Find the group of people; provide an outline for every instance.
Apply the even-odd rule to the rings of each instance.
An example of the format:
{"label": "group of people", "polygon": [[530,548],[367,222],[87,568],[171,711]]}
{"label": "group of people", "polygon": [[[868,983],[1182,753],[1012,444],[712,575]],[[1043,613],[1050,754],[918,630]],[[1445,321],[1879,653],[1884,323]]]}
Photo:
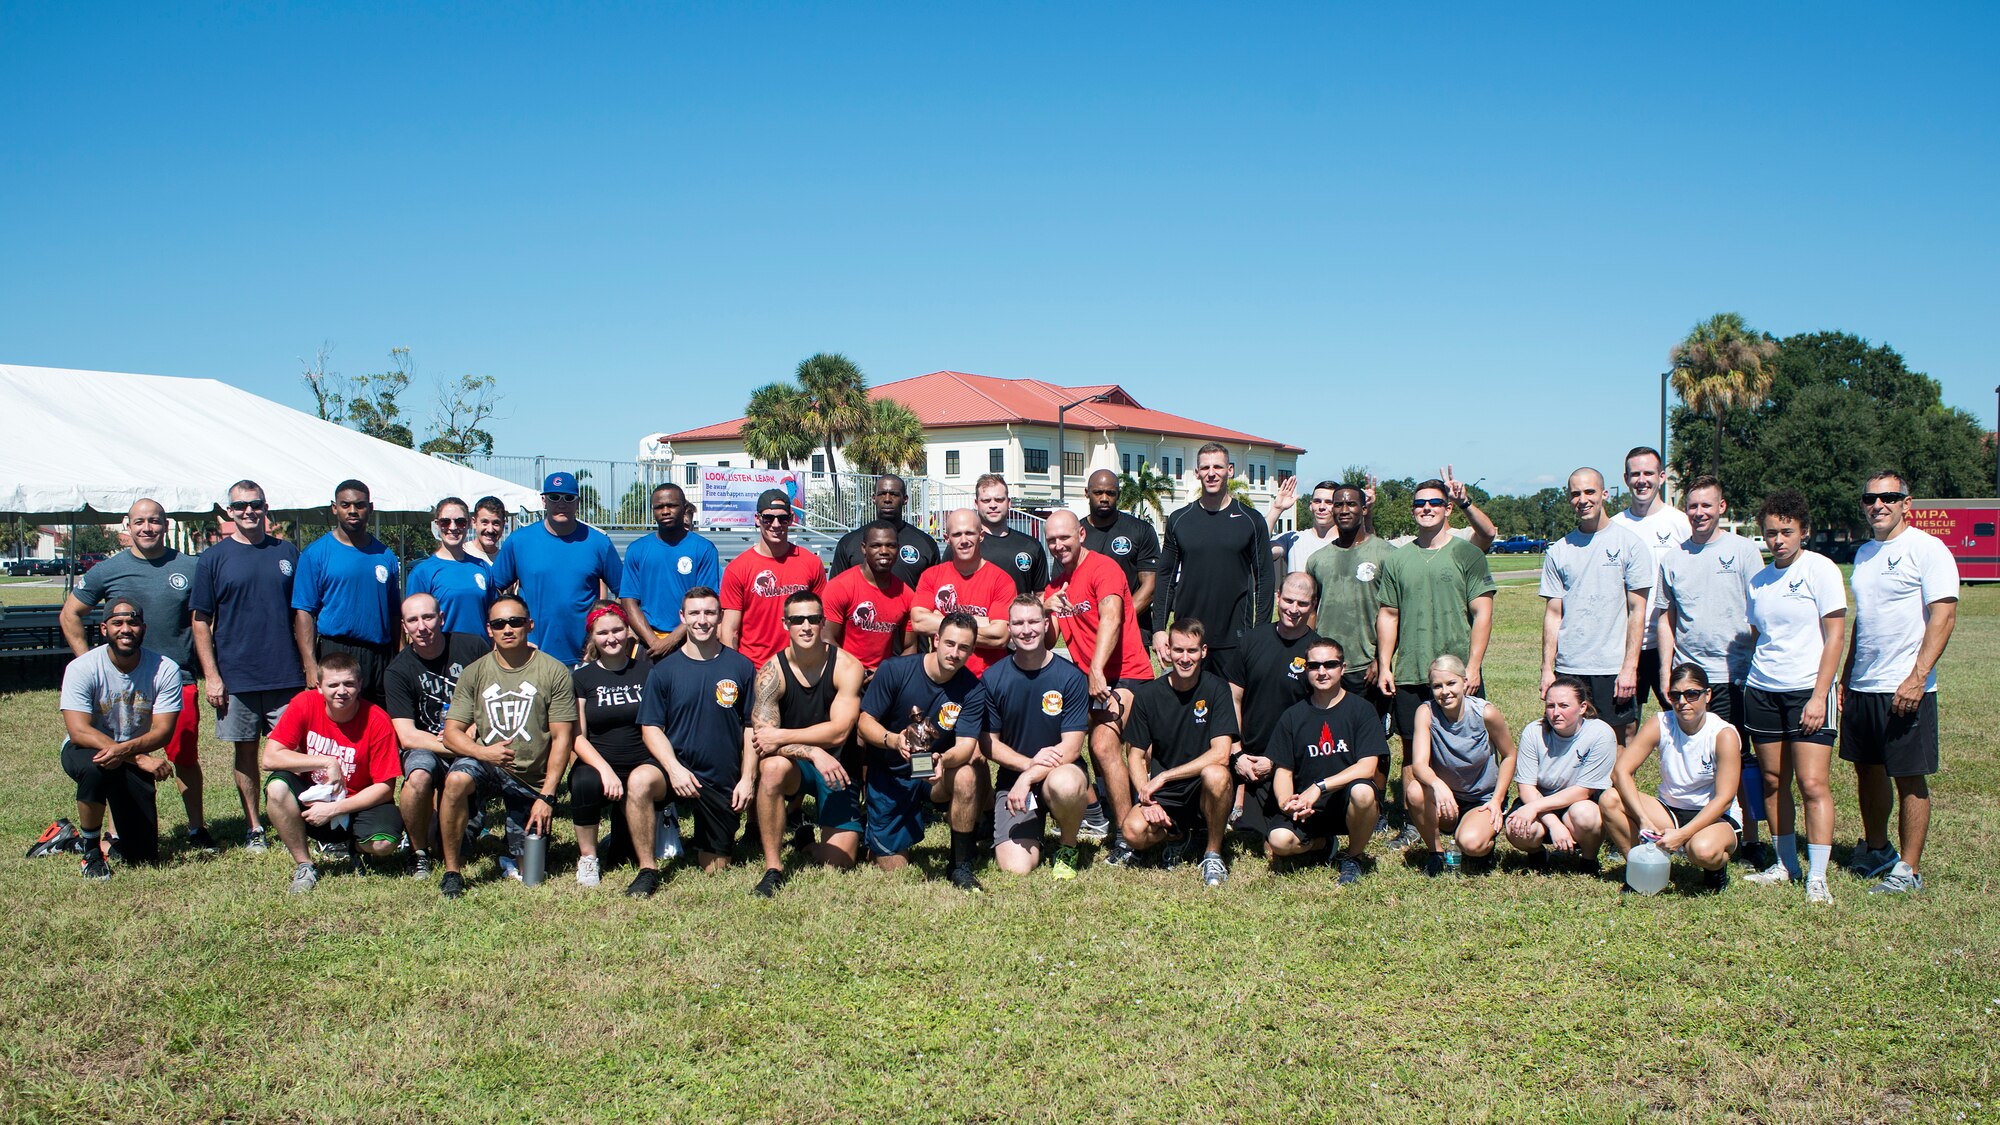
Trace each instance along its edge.
{"label": "group of people", "polygon": [[[1087,840],[1105,865],[1189,863],[1208,886],[1225,882],[1229,833],[1254,839],[1274,866],[1325,858],[1352,884],[1379,835],[1432,874],[1489,861],[1501,840],[1542,866],[1555,854],[1596,872],[1602,848],[1656,843],[1724,885],[1731,857],[1755,851],[1758,884],[1803,880],[1809,901],[1828,902],[1833,734],[1857,772],[1864,829],[1852,865],[1884,894],[1918,890],[1937,745],[1934,669],[1952,630],[1958,578],[1948,549],[1908,522],[1908,479],[1892,471],[1870,477],[1860,500],[1874,537],[1856,557],[1852,631],[1839,568],[1807,548],[1811,521],[1795,493],[1767,497],[1756,520],[1772,558],[1723,526],[1728,509],[1712,477],[1688,482],[1681,511],[1664,504],[1659,453],[1640,447],[1625,459],[1630,505],[1610,516],[1602,476],[1581,468],[1568,481],[1577,529],[1550,546],[1543,568],[1542,714],[1517,730],[1483,692],[1496,586],[1484,553],[1494,527],[1448,470],[1413,492],[1414,540],[1395,547],[1372,533],[1373,489],[1322,482],[1308,494],[1313,526],[1273,537],[1267,516],[1231,496],[1229,451],[1211,443],[1196,454],[1200,494],[1155,528],[1119,509],[1115,474],[1092,474],[1084,513],[1052,512],[1040,541],[1013,528],[1006,481],[980,477],[973,507],[946,514],[942,544],[905,520],[906,482],[879,477],[875,518],[838,542],[830,569],[791,537],[795,508],[780,489],[758,498],[756,542],[724,566],[678,485],[652,492],[656,529],[624,552],[577,518],[578,483],[566,472],[543,481],[544,519],[508,534],[498,501],[441,500],[433,514],[438,550],[407,570],[372,533],[368,486],[349,479],[334,490],[332,529],[303,550],[267,534],[265,494],[247,479],[229,490],[230,537],[191,559],[166,547],[160,505],[141,500],[128,515],[131,548],[86,574],[63,613],[76,658],[63,676],[64,768],[75,780],[86,876],[104,877],[107,807],[126,862],[158,856],[155,782],[178,781],[193,847],[216,850],[203,818],[196,706],[206,697],[233,761],[251,849],[268,847],[260,802],[293,862],[290,889],[310,891],[327,860],[379,865],[406,851],[409,871],[456,898],[495,799],[504,811],[502,871],[516,876],[566,802],[584,886],[628,856],[637,869],[626,893],[651,896],[682,847],[704,871],[726,868],[750,819],[764,866],[753,892],[775,896],[796,862],[902,868],[936,819],[949,825],[948,880],[977,892],[982,850],[1004,871],[1074,879]],[[1794,783],[1806,808],[1804,868],[1796,845]],[[89,649],[83,620],[101,607],[105,644]],[[1637,790],[1638,767],[1658,754],[1658,790]],[[1664,710],[1640,723],[1646,693]]]}

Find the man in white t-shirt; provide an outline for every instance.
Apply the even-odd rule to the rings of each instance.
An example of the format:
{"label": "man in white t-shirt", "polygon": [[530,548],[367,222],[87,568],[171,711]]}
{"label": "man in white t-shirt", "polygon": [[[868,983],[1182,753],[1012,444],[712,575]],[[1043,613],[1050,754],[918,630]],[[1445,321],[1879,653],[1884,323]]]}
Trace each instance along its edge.
{"label": "man in white t-shirt", "polygon": [[[1627,452],[1623,478],[1631,496],[1631,504],[1612,519],[1635,534],[1650,550],[1656,572],[1668,553],[1692,535],[1690,520],[1683,512],[1668,505],[1661,494],[1666,480],[1660,452],[1644,445]],[[1649,690],[1665,710],[1672,710],[1666,699],[1666,678],[1672,667],[1663,659],[1659,631],[1665,608],[1661,586],[1655,582],[1644,625],[1638,669],[1637,702],[1642,705]]]}
{"label": "man in white t-shirt", "polygon": [[[1939,767],[1935,668],[1955,627],[1959,577],[1954,557],[1941,541],[1908,523],[1910,486],[1902,472],[1882,471],[1868,478],[1860,502],[1873,537],[1857,551],[1851,582],[1856,614],[1841,681],[1840,756],[1855,764],[1865,837],[1857,846],[1851,867],[1864,878],[1887,872],[1869,893],[1904,894],[1924,889],[1919,869],[1930,816],[1929,778]],[[1892,784],[1897,799],[1900,854],[1887,840]]]}
{"label": "man in white t-shirt", "polygon": [[164,752],[175,730],[183,700],[181,671],[173,661],[143,647],[146,631],[144,610],[134,598],[114,597],[106,606],[102,629],[107,642],[72,661],[65,670],[59,699],[66,735],[60,754],[62,767],[75,783],[77,819],[83,842],[82,875],[95,881],[111,877],[101,843],[107,806],[117,821],[119,853],[126,862],[151,863],[159,859],[155,783],[172,776],[172,765]]}
{"label": "man in white t-shirt", "polygon": [[1543,697],[1558,674],[1574,675],[1584,682],[1600,718],[1612,727],[1621,747],[1636,727],[1639,714],[1638,658],[1655,568],[1649,550],[1633,533],[1604,515],[1604,482],[1600,472],[1584,466],[1570,474],[1567,484],[1568,498],[1577,518],[1577,529],[1548,546],[1538,592],[1546,601],[1542,633],[1542,664],[1539,690]]}

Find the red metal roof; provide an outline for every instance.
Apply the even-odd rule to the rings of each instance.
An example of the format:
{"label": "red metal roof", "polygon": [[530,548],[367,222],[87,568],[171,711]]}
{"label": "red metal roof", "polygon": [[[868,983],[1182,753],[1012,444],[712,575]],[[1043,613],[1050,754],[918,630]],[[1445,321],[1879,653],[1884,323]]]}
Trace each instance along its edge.
{"label": "red metal roof", "polygon": [[[1064,412],[1064,424],[1086,430],[1125,430],[1267,446],[1286,452],[1304,453],[1301,447],[1144,407],[1117,384],[1067,387],[1033,379],[1003,379],[954,371],[939,371],[870,388],[871,397],[891,398],[910,408],[928,429],[1015,423],[1057,424],[1057,410],[1068,402],[1105,393],[1105,401],[1081,404]],[[667,435],[670,441],[729,440],[738,436],[744,419],[737,419]]]}

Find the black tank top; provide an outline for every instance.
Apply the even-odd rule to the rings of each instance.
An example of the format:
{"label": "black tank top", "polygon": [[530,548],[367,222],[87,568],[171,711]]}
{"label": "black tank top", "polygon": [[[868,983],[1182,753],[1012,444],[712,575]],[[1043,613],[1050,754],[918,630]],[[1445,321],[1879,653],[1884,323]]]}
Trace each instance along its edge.
{"label": "black tank top", "polygon": [[[832,680],[839,651],[826,644],[827,658],[817,682],[809,686],[802,684],[783,649],[775,656],[785,680],[785,691],[779,701],[779,722],[784,729],[798,730],[825,722],[830,718],[831,705],[838,693]],[[832,753],[845,765],[850,765],[856,745],[851,733],[849,739]]]}

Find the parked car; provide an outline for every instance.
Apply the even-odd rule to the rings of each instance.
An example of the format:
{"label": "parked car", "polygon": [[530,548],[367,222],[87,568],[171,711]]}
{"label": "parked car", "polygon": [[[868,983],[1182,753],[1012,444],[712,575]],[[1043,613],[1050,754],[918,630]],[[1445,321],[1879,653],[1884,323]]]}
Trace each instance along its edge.
{"label": "parked car", "polygon": [[36,574],[40,560],[28,558],[8,560],[6,564],[6,573],[12,577],[26,577]]}
{"label": "parked car", "polygon": [[1545,539],[1537,538],[1521,535],[1517,535],[1504,539],[1495,541],[1490,548],[1491,554],[1524,554],[1543,553],[1546,549],[1549,542]]}

